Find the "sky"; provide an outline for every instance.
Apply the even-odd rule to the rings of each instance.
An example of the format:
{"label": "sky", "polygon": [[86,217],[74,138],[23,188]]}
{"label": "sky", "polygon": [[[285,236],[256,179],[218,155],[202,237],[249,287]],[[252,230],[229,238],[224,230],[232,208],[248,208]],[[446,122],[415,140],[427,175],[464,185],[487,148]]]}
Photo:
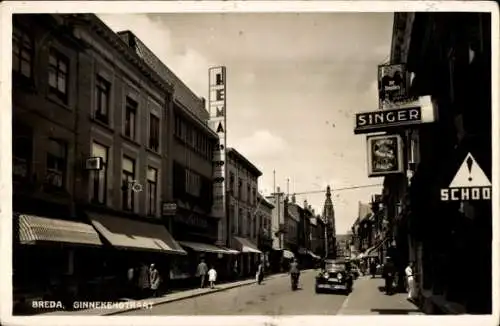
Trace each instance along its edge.
{"label": "sky", "polygon": [[[223,65],[227,67],[227,141],[229,147],[234,147],[264,173],[259,180],[259,189],[264,195],[273,192],[273,170],[275,174],[276,185],[286,192],[289,178],[289,193],[296,193],[325,190],[328,184],[334,189],[332,197],[335,209],[337,234],[347,233],[357,216],[359,202],[368,202],[373,194],[381,193],[382,186],[334,191],[338,188],[382,184],[382,178],[367,178],[366,136],[353,134],[355,113],[377,109],[377,65],[387,62],[389,58],[392,32],[393,13],[213,13],[171,13],[167,14],[108,14],[99,16],[113,31],[130,30],[148,46],[196,95],[208,98],[208,67]],[[318,214],[322,212],[325,193],[296,195],[298,204],[307,199]]]}

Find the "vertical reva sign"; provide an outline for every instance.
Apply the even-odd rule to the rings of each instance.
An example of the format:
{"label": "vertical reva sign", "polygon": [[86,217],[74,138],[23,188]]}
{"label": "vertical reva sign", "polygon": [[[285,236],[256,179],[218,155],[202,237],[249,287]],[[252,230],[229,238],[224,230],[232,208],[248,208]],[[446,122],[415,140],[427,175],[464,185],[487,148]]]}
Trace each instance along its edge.
{"label": "vertical reva sign", "polygon": [[226,167],[226,141],[227,137],[226,128],[226,67],[221,66],[219,67],[213,67],[209,69],[209,109],[210,119],[209,124],[212,129],[219,137],[219,144],[214,148],[213,159],[213,194],[212,217],[219,218],[218,229],[218,245],[225,245],[226,233],[226,198],[225,189]]}

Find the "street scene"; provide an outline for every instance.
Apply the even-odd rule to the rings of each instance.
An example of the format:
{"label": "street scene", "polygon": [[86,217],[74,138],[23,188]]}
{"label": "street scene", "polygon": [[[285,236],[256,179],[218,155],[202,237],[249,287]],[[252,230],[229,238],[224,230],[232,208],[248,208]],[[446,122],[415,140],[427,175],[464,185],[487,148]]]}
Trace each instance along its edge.
{"label": "street scene", "polygon": [[[13,315],[27,316],[324,315],[492,315],[492,73],[491,14],[487,12],[447,12],[246,13],[64,14],[14,14],[12,21],[12,252]],[[474,279],[464,279],[470,270]]]}

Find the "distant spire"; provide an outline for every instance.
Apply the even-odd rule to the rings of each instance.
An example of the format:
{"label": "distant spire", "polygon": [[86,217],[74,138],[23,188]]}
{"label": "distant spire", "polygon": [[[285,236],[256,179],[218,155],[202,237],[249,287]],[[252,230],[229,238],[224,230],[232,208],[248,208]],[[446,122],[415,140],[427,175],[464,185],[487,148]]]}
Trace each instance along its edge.
{"label": "distant spire", "polygon": [[329,185],[327,186],[327,190],[326,194],[327,198],[331,198],[331,189]]}

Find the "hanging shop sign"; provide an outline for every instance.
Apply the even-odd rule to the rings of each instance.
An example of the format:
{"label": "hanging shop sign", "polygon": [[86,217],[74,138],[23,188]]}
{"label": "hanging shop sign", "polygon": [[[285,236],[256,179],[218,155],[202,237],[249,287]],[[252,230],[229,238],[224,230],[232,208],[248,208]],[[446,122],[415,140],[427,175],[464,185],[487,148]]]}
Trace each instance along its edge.
{"label": "hanging shop sign", "polygon": [[379,109],[389,109],[397,107],[398,103],[407,99],[408,95],[409,75],[404,64],[387,64],[378,66],[378,81],[379,103]]}
{"label": "hanging shop sign", "polygon": [[487,176],[470,153],[468,154],[451,182],[448,188],[441,189],[441,201],[460,201],[483,200],[491,200],[491,183]]}
{"label": "hanging shop sign", "polygon": [[177,204],[175,203],[163,202],[162,205],[162,216],[175,216],[177,211]]}
{"label": "hanging shop sign", "polygon": [[401,136],[397,135],[381,135],[377,136],[368,136],[367,139],[368,177],[378,177],[391,174],[403,173],[404,168],[403,163],[403,145]]}
{"label": "hanging shop sign", "polygon": [[209,124],[212,129],[219,137],[219,142],[214,151],[213,188],[213,195],[212,216],[221,219],[218,225],[218,244],[223,246],[226,235],[226,224],[223,220],[226,215],[225,176],[226,178],[226,141],[227,137],[226,112],[226,66],[213,67],[209,69],[209,111],[210,117]]}
{"label": "hanging shop sign", "polygon": [[410,107],[398,109],[382,110],[358,113],[356,115],[356,126],[354,132],[355,134],[359,134],[376,132],[385,131],[392,127],[400,127],[418,124],[422,123],[422,114],[421,107],[417,106],[413,107]]}

